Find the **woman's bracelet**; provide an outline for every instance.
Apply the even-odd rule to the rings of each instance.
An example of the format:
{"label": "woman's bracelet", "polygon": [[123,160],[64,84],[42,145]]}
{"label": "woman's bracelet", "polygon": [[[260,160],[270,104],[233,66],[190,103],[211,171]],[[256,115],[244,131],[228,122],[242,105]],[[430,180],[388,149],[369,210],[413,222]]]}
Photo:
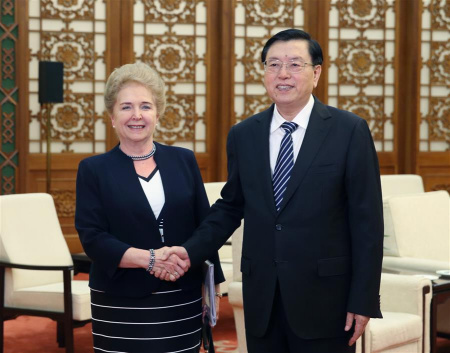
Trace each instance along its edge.
{"label": "woman's bracelet", "polygon": [[147,272],[151,272],[153,269],[155,262],[155,254],[154,249],[149,249],[150,253],[150,257],[149,264],[147,270]]}
{"label": "woman's bracelet", "polygon": [[220,298],[224,297],[223,296],[223,294],[218,292],[216,292],[215,295],[216,296]]}

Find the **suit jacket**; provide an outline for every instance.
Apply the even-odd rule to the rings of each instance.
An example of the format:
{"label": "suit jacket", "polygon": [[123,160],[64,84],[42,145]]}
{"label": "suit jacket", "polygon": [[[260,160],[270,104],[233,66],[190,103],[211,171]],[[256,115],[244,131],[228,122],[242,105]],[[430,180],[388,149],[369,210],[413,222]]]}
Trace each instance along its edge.
{"label": "suit jacket", "polygon": [[[118,146],[106,153],[87,158],[80,162],[77,178],[77,190],[75,223],[81,242],[86,253],[93,262],[89,279],[91,288],[117,295],[140,296],[153,292],[159,288],[162,282],[142,269],[133,269],[117,268],[127,248],[134,247],[142,249],[158,248],[165,246],[180,245],[189,238],[210,209],[199,169],[192,151],[182,148],[166,146],[156,143],[157,149],[154,157],[160,172],[165,194],[165,203],[161,212],[164,216],[164,229],[165,243],[162,243],[157,221],[138,179],[132,160],[123,153]],[[176,283],[183,289],[201,285],[202,280],[201,265],[191,270]],[[215,265],[216,284],[224,280],[217,251],[208,256]]]}
{"label": "suit jacket", "polygon": [[304,139],[285,192],[280,211],[276,211],[273,194],[269,156],[269,131],[274,107],[253,116],[234,126],[230,131],[227,143],[228,165],[228,180],[221,193],[222,198],[213,205],[208,216],[194,236],[184,244],[193,263],[197,263],[224,242],[245,218],[241,265],[246,328],[252,335],[262,336],[268,327],[277,281],[290,326],[299,337],[309,339],[343,336],[347,311],[371,317],[381,317],[379,298],[383,240],[383,222],[381,189],[377,156],[368,126],[364,120],[351,113],[326,106],[316,98]]}

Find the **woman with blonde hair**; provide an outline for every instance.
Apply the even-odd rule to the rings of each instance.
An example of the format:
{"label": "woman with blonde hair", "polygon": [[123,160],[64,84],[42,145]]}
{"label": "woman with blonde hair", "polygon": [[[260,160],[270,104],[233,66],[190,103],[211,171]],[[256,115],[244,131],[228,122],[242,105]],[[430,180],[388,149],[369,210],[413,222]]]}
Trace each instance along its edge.
{"label": "woman with blonde hair", "polygon": [[[85,252],[92,261],[90,276],[92,319],[95,352],[199,352],[202,318],[201,268],[192,268],[185,273],[189,265],[175,256],[171,256],[169,264],[160,261],[165,246],[179,245],[188,239],[210,209],[199,169],[193,152],[187,149],[163,145],[154,141],[153,136],[155,128],[165,109],[164,83],[155,70],[142,63],[124,65],[114,70],[107,81],[104,98],[106,107],[120,143],[107,153],[87,158],[80,162],[77,178],[77,192],[75,225]],[[211,260],[215,266],[216,290],[219,294],[219,285],[224,279],[217,252]]]}

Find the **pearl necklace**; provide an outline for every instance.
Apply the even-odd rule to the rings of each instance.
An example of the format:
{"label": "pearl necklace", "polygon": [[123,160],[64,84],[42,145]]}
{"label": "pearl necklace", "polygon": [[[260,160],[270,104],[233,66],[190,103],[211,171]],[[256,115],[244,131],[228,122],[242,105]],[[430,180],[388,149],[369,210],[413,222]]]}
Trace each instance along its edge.
{"label": "pearl necklace", "polygon": [[136,156],[125,154],[134,161],[140,161],[145,160],[150,158],[155,154],[156,150],[156,146],[153,142],[153,147],[151,151],[147,154],[139,156]]}

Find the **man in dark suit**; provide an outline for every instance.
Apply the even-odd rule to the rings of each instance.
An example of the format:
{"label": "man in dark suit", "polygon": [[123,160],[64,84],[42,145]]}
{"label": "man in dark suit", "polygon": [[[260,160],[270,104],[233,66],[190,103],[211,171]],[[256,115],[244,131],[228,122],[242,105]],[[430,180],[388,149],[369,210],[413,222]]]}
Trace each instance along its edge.
{"label": "man in dark suit", "polygon": [[303,31],[291,29],[275,34],[265,45],[261,58],[265,68],[264,83],[268,94],[274,103],[269,109],[253,116],[234,126],[230,131],[227,144],[228,164],[228,180],[221,193],[222,198],[215,203],[206,219],[182,248],[172,249],[181,257],[189,256],[192,266],[198,265],[224,243],[244,218],[244,228],[241,269],[243,276],[243,296],[248,352],[283,352],[330,353],[353,352],[356,340],[363,332],[370,317],[381,318],[379,303],[379,290],[382,258],[383,224],[381,189],[377,156],[367,123],[356,115],[323,104],[311,94],[321,75],[322,53],[319,44]]}

